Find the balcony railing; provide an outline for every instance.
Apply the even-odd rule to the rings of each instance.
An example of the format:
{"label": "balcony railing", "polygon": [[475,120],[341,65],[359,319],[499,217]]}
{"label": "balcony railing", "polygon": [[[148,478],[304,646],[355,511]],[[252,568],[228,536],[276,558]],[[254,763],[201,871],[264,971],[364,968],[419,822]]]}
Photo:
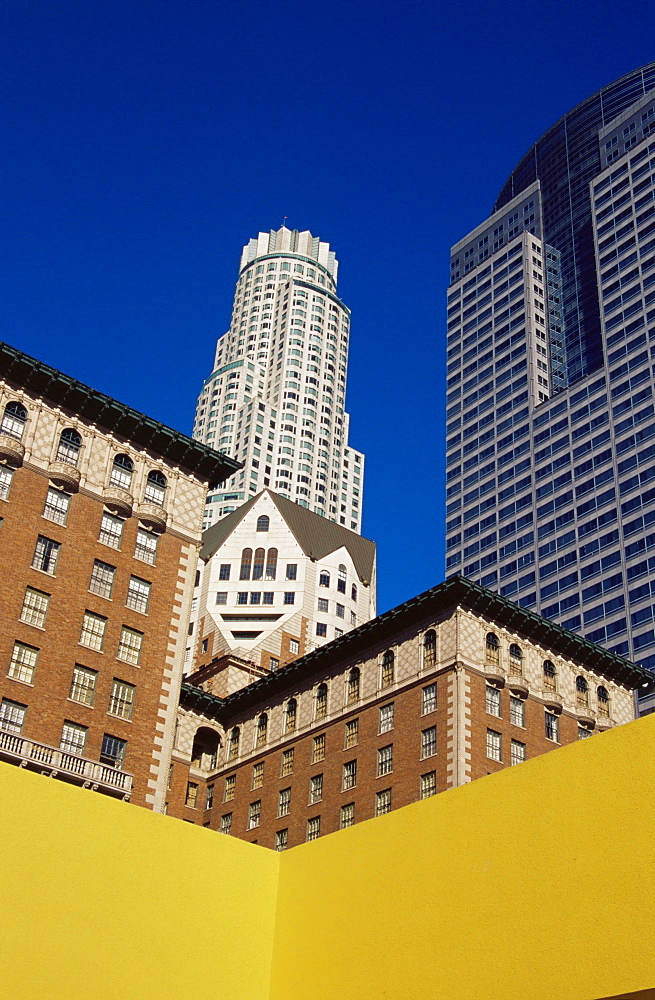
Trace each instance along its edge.
{"label": "balcony railing", "polygon": [[68,778],[89,788],[105,792],[121,794],[123,799],[129,800],[134,776],[126,772],[56,748],[10,733],[0,731],[0,755],[25,767],[29,766],[53,777]]}

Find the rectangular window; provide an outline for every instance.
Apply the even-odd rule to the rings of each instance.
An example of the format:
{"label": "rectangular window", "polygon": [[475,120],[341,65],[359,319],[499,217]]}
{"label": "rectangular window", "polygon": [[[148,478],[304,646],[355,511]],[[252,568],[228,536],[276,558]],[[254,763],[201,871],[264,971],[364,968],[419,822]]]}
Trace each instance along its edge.
{"label": "rectangular window", "polygon": [[315,817],[308,820],[307,827],[306,842],[312,841],[320,837],[320,817]]}
{"label": "rectangular window", "polygon": [[100,762],[106,765],[118,769],[122,769],[125,757],[127,742],[119,738],[114,737],[109,734],[104,734],[100,756]]}
{"label": "rectangular window", "polygon": [[420,798],[424,799],[435,795],[437,791],[436,782],[436,771],[432,771],[420,776]]}
{"label": "rectangular window", "polygon": [[27,587],[20,618],[25,623],[41,628],[45,627],[45,622],[50,595],[33,588]]}
{"label": "rectangular window", "polygon": [[159,535],[143,528],[139,527],[137,533],[134,557],[140,561],[155,566],[156,560]]}
{"label": "rectangular window", "polygon": [[93,593],[104,598],[110,599],[112,592],[116,569],[115,567],[95,559],[89,586],[89,590]]}
{"label": "rectangular window", "polygon": [[195,808],[196,806],[198,789],[198,784],[194,782],[188,781],[186,792],[185,805],[190,808]]}
{"label": "rectangular window", "polygon": [[5,698],[3,698],[0,707],[0,730],[16,736],[20,736],[24,722],[27,706]]}
{"label": "rectangular window", "polygon": [[129,720],[132,718],[132,714],[135,694],[135,686],[114,677],[108,708],[108,714],[121,718]]}
{"label": "rectangular window", "polygon": [[387,789],[376,793],[375,815],[378,816],[385,815],[391,811],[391,789]]}
{"label": "rectangular window", "polygon": [[287,564],[286,569],[286,580],[297,580],[297,564]]}
{"label": "rectangular window", "polygon": [[344,748],[347,749],[356,746],[358,743],[358,725],[359,721],[357,718],[346,723],[345,728],[345,733]]}
{"label": "rectangular window", "polygon": [[131,576],[128,588],[126,600],[126,607],[130,608],[143,614],[147,614],[151,587],[150,583],[135,576]]}
{"label": "rectangular window", "polygon": [[99,538],[99,542],[118,550],[120,549],[124,524],[124,520],[106,512],[102,516]]}
{"label": "rectangular window", "polygon": [[377,777],[392,773],[393,769],[393,744],[377,750]]}
{"label": "rectangular window", "polygon": [[355,821],[355,803],[350,803],[341,807],[340,818],[340,829],[344,829],[353,826]]}
{"label": "rectangular window", "polygon": [[278,798],[278,817],[289,815],[291,806],[291,787],[280,790]]}
{"label": "rectangular window", "polygon": [[336,615],[341,618],[345,618],[345,609],[344,605],[337,603],[336,606]]}
{"label": "rectangular window", "polygon": [[15,641],[8,674],[10,678],[30,684],[32,683],[39,651],[39,649],[17,641]]}
{"label": "rectangular window", "polygon": [[219,580],[225,581],[229,581],[230,579],[231,564],[220,564],[219,573]]}
{"label": "rectangular window", "polygon": [[347,762],[343,766],[343,771],[342,790],[346,790],[354,788],[356,785],[357,771],[357,760]]}
{"label": "rectangular window", "polygon": [[264,762],[259,762],[253,765],[252,780],[252,790],[263,786],[264,779]]}
{"label": "rectangular window", "polygon": [[592,730],[584,726],[578,725],[578,739],[584,739],[588,738],[592,736]]}
{"label": "rectangular window", "polygon": [[381,676],[381,687],[385,688],[394,683],[394,655],[392,652],[388,651],[384,656],[382,663]]}
{"label": "rectangular window", "polygon": [[223,802],[225,802],[233,800],[235,796],[236,782],[236,775],[231,775],[226,777],[225,782]]}
{"label": "rectangular window", "polygon": [[69,697],[72,700],[84,705],[92,706],[94,698],[97,672],[76,664],[74,669]]}
{"label": "rectangular window", "polygon": [[226,835],[230,835],[231,831],[232,823],[232,813],[227,813],[221,817],[220,829],[219,832]]}
{"label": "rectangular window", "polygon": [[227,605],[227,592],[217,592],[216,594],[215,603],[218,605]]}
{"label": "rectangular window", "polygon": [[555,742],[559,742],[559,720],[557,716],[547,711],[545,713],[545,732],[546,738]]}
{"label": "rectangular window", "polygon": [[328,599],[318,598],[318,611],[322,613],[329,613],[329,603]]}
{"label": "rectangular window", "polygon": [[261,800],[250,803],[249,808],[247,829],[250,830],[257,828],[260,824],[261,812]]}
{"label": "rectangular window", "polygon": [[106,618],[87,611],[84,615],[80,639],[80,644],[94,650],[98,651],[102,650],[107,620]]}
{"label": "rectangular window", "polygon": [[525,702],[520,698],[510,695],[510,722],[514,725],[522,727],[525,727]]}
{"label": "rectangular window", "polygon": [[60,749],[66,752],[79,756],[83,755],[86,740],[87,728],[72,722],[66,721],[63,726],[60,744]]}
{"label": "rectangular window", "polygon": [[516,765],[526,760],[526,744],[522,742],[512,739],[511,744],[511,765]]}
{"label": "rectangular window", "polygon": [[486,713],[498,717],[502,716],[501,715],[500,690],[492,685],[486,684]]}
{"label": "rectangular window", "polygon": [[314,804],[322,800],[323,790],[323,775],[320,774],[310,778],[309,804]]}
{"label": "rectangular window", "polygon": [[50,487],[47,492],[46,501],[42,517],[64,526],[66,523],[70,500],[70,496],[63,492]]}
{"label": "rectangular window", "polygon": [[327,625],[324,623],[316,623],[316,635],[320,637],[325,637],[327,634]]}
{"label": "rectangular window", "polygon": [[486,744],[486,754],[489,759],[500,762],[502,759],[502,738],[501,734],[493,730],[487,729]]}
{"label": "rectangular window", "polygon": [[206,791],[205,810],[211,809],[213,805],[214,789],[214,785],[207,785]]}
{"label": "rectangular window", "polygon": [[138,665],[142,648],[143,638],[143,633],[137,631],[123,626],[119,643],[117,658],[122,661],[136,665]]}
{"label": "rectangular window", "polygon": [[422,715],[428,714],[436,710],[437,706],[437,687],[435,682],[422,688]]}
{"label": "rectangular window", "polygon": [[237,597],[237,605],[244,605],[248,603],[248,592],[238,592]]}
{"label": "rectangular window", "polygon": [[286,776],[293,773],[294,765],[294,748],[293,748],[283,751],[281,761],[281,776]]}
{"label": "rectangular window", "polygon": [[320,734],[313,739],[312,754],[312,763],[320,762],[325,758],[326,746],[326,734]]}
{"label": "rectangular window", "polygon": [[36,547],[32,563],[32,567],[47,573],[51,575],[55,575],[56,566],[60,548],[60,544],[53,540],[42,536],[38,536]]}
{"label": "rectangular window", "polygon": [[288,829],[284,829],[276,832],[275,843],[275,851],[281,851],[286,850],[288,846]]}
{"label": "rectangular window", "polygon": [[0,468],[0,500],[8,500],[14,469]]}
{"label": "rectangular window", "polygon": [[379,711],[379,732],[380,734],[388,732],[394,729],[394,703],[381,707]]}
{"label": "rectangular window", "polygon": [[289,650],[291,654],[299,654],[299,641],[295,639],[290,639],[289,644]]}
{"label": "rectangular window", "polygon": [[425,759],[429,757],[434,756],[437,752],[437,733],[436,726],[432,726],[422,732],[421,737],[421,759]]}

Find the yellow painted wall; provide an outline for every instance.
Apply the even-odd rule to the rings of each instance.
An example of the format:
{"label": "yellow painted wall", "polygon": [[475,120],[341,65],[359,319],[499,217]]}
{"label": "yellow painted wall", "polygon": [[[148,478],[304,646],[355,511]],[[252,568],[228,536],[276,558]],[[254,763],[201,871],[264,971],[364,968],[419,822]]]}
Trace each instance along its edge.
{"label": "yellow painted wall", "polygon": [[655,959],[651,942],[655,918],[655,715],[281,855],[0,763],[0,959],[2,995],[18,1000],[179,1000],[194,996],[220,1000],[415,1000],[596,1000],[655,987]]}

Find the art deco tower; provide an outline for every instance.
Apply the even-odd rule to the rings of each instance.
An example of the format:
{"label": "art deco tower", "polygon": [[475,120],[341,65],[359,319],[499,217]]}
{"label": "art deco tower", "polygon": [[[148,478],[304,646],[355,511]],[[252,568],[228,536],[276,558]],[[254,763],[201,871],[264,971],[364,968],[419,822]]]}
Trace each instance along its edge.
{"label": "art deco tower", "polygon": [[242,251],[230,328],[217,342],[213,371],[204,384],[196,409],[194,437],[243,461],[244,469],[208,498],[204,528],[211,525],[267,486],[298,504],[354,531],[360,533],[364,456],[348,445],[348,414],[344,412],[351,313],[336,294],[338,264],[330,245],[305,232],[283,228],[253,237]]}

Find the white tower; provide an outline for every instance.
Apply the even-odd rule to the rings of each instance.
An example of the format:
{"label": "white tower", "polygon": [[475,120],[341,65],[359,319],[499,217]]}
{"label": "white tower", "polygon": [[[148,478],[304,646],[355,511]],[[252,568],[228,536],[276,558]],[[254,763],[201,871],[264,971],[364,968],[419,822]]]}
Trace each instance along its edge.
{"label": "white tower", "polygon": [[364,456],[348,446],[348,414],[344,411],[351,312],[336,295],[337,262],[331,247],[308,232],[283,228],[258,235],[243,248],[230,328],[217,342],[214,367],[198,399],[193,437],[244,462],[244,469],[208,497],[204,525],[205,529],[266,487],[360,534]]}

